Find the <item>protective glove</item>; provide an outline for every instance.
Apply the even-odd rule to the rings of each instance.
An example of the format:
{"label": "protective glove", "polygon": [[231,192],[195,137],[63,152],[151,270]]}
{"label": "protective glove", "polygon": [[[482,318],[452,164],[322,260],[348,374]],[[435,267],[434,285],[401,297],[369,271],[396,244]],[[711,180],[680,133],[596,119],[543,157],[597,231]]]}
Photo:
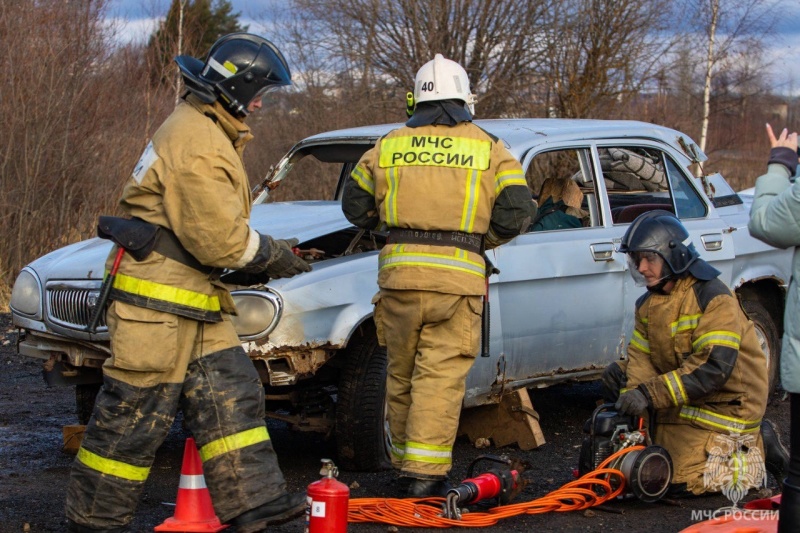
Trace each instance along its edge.
{"label": "protective glove", "polygon": [[627,383],[627,377],[625,373],[618,363],[612,362],[604,371],[601,378],[601,387],[603,399],[608,402],[616,402],[619,398],[621,389],[625,387]]}
{"label": "protective glove", "polygon": [[286,240],[280,239],[275,240],[268,236],[264,236],[270,241],[269,251],[269,255],[264,272],[272,278],[287,278],[303,272],[307,272],[311,270],[311,265],[303,259],[295,254],[292,248],[296,246],[300,242],[295,238]]}
{"label": "protective glove", "polygon": [[634,415],[641,415],[646,411],[650,403],[647,397],[640,389],[636,388],[627,391],[620,396],[615,405],[615,409],[621,414]]}

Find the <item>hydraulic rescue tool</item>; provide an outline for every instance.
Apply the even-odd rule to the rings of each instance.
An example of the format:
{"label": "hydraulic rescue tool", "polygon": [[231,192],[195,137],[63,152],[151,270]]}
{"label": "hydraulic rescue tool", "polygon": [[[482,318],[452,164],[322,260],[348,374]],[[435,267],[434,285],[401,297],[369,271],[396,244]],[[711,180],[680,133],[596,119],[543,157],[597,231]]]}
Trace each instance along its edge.
{"label": "hydraulic rescue tool", "polygon": [[343,533],[347,532],[349,496],[350,491],[348,486],[335,479],[338,474],[338,469],[330,459],[321,459],[322,467],[320,471],[321,479],[310,484],[307,489],[306,533]]}
{"label": "hydraulic rescue tool", "polygon": [[[460,506],[471,505],[479,503],[493,503],[492,507],[509,503],[514,496],[521,490],[520,475],[519,470],[513,468],[511,460],[504,456],[500,457],[489,455],[482,455],[473,460],[468,467],[467,476],[459,485],[449,490],[446,496],[444,507],[444,516],[447,518],[460,520],[462,512]],[[492,462],[503,466],[491,469],[474,477],[475,466],[482,461]]]}
{"label": "hydraulic rescue tool", "polygon": [[[617,451],[634,446],[644,446],[644,448],[627,453],[612,461],[607,467],[621,471],[624,477],[626,487],[625,496],[632,495],[644,502],[654,502],[662,498],[669,488],[673,475],[673,467],[670,455],[664,448],[651,444],[647,431],[643,427],[643,419],[613,412],[614,404],[599,405],[584,425],[584,433],[588,434],[582,442],[579,464],[579,475],[582,476],[595,469],[606,459]],[[619,483],[615,479],[613,485]]]}

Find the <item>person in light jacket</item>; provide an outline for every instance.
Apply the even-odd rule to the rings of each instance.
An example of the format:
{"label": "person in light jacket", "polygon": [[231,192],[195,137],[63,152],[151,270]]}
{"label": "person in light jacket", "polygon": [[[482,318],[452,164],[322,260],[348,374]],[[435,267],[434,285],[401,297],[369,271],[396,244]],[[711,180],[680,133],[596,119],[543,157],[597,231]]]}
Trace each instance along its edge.
{"label": "person in light jacket", "polygon": [[784,129],[777,138],[768,123],[767,134],[771,147],[767,172],[756,180],[754,200],[751,209],[749,229],[753,236],[773,246],[781,248],[795,247],[791,280],[787,296],[784,320],[785,327],[781,355],[781,384],[790,395],[791,423],[790,448],[790,458],[787,477],[784,481],[778,532],[783,533],[793,532],[800,521],[800,424],[797,420],[800,415],[800,325],[797,321],[800,314],[800,288],[797,283],[800,272],[800,254],[796,253],[800,241],[800,185],[790,179],[796,174],[798,162],[798,134]]}

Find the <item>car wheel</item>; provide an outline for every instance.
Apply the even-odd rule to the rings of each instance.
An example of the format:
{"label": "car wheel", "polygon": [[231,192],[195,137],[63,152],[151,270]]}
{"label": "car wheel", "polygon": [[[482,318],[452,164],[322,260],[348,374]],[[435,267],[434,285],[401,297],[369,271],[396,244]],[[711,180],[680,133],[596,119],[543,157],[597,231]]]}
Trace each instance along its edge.
{"label": "car wheel", "polygon": [[336,411],[336,440],[338,460],[338,466],[345,470],[358,471],[378,471],[390,468],[389,457],[390,443],[386,421],[385,393],[386,377],[386,350],[378,344],[374,324],[360,326],[359,331],[352,337],[344,353],[345,360],[339,381]]}
{"label": "car wheel", "polygon": [[768,372],[769,394],[773,393],[778,383],[779,369],[780,339],[776,325],[774,321],[763,305],[754,300],[746,299],[742,301],[742,307],[749,318],[753,321],[758,339],[762,349],[766,356]]}
{"label": "car wheel", "polygon": [[101,386],[100,384],[93,383],[91,384],[79,384],[75,386],[76,410],[79,424],[84,425],[88,424],[93,411],[96,398]]}

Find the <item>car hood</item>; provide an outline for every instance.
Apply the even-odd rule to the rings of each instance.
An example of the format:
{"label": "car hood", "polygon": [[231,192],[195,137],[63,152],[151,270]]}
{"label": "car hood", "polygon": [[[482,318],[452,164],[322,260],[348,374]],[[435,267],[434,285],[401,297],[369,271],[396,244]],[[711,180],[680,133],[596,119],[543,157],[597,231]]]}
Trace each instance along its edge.
{"label": "car hood", "polygon": [[[343,215],[340,202],[332,201],[300,201],[254,205],[251,214],[251,226],[258,231],[280,239],[296,238],[301,242],[352,226]],[[34,269],[44,283],[49,280],[103,279],[105,261],[111,249],[112,245],[110,241],[98,238],[92,238],[56,250],[32,262],[29,266]]]}
{"label": "car hood", "polygon": [[251,214],[251,226],[261,233],[268,234],[275,238],[285,239],[295,237],[301,242],[353,226],[343,215],[341,203],[337,201],[296,201],[254,205]]}

